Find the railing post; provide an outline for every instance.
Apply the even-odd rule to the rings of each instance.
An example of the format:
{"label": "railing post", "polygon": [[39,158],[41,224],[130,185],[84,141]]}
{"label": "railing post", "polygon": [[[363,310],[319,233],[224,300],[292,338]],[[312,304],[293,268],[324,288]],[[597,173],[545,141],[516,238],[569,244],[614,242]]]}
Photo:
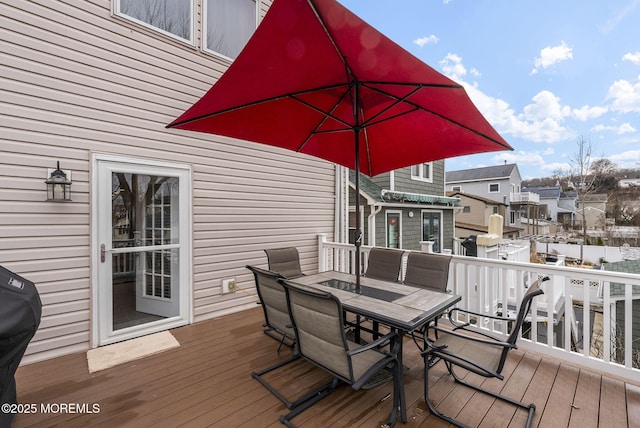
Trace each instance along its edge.
{"label": "railing post", "polygon": [[327,237],[325,233],[317,234],[318,238],[318,272],[323,272],[327,270],[326,256],[325,249],[325,245]]}
{"label": "railing post", "polygon": [[422,252],[429,253],[433,253],[433,249],[434,241],[420,241],[421,251]]}

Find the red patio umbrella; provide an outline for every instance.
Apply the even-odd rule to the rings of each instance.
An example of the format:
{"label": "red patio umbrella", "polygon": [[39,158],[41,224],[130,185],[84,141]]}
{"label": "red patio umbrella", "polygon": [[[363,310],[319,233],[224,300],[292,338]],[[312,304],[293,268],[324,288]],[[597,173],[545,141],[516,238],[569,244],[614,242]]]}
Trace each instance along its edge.
{"label": "red patio umbrella", "polygon": [[[276,146],[322,158],[356,170],[355,193],[359,195],[359,172],[372,176],[403,167],[466,154],[512,149],[476,108],[461,85],[439,73],[403,49],[334,0],[274,0],[268,12],[245,47],[229,68],[205,95],[168,127],[216,134]],[[356,214],[356,273],[359,286],[361,232],[360,217]],[[359,198],[356,198],[356,212],[359,212]]]}

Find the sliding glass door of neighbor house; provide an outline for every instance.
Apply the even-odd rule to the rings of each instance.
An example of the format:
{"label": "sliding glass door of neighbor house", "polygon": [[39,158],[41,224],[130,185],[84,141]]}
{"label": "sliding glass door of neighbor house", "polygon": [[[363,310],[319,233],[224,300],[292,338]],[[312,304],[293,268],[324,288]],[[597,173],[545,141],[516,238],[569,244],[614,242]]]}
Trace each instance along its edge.
{"label": "sliding glass door of neighbor house", "polygon": [[188,167],[144,163],[102,156],[95,158],[97,209],[93,216],[96,222],[97,246],[97,280],[95,298],[94,331],[99,336],[96,344],[102,345],[186,324],[189,320],[190,303],[190,171]]}
{"label": "sliding glass door of neighbor house", "polygon": [[440,212],[422,211],[422,241],[433,241],[433,251],[439,253],[441,250],[442,228],[441,229],[442,221],[442,215]]}

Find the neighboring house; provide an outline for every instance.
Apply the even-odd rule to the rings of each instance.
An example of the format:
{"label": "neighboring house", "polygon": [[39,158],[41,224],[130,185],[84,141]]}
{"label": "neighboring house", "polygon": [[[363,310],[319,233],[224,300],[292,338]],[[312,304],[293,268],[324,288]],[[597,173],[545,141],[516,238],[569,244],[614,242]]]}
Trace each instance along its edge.
{"label": "neighboring house", "polygon": [[[245,264],[266,266],[265,248],[296,246],[300,251],[303,271],[313,271],[317,266],[317,234],[325,234],[330,241],[346,235],[346,224],[340,225],[336,211],[340,204],[346,218],[347,176],[331,163],[278,148],[200,133],[165,129],[164,127],[200,98],[229,66],[269,6],[269,0],[199,0],[169,3],[176,9],[156,9],[162,19],[153,22],[137,5],[147,4],[143,0],[62,1],[3,1],[0,6],[2,68],[0,94],[0,170],[4,180],[0,190],[0,264],[36,283],[43,303],[43,319],[23,362],[42,360],[255,307],[256,295],[241,293],[221,294],[223,280],[236,279],[239,286],[252,293],[253,279]],[[70,202],[48,202],[45,181],[58,162],[72,181]],[[248,26],[226,21],[215,9],[222,4],[247,17]],[[172,16],[182,16],[179,25],[169,25]]]}
{"label": "neighboring house", "polygon": [[607,194],[591,194],[589,195],[585,195],[580,199],[577,200],[576,219],[579,224],[583,224],[583,220],[586,224],[587,229],[604,229],[606,218],[606,207],[608,199]]}
{"label": "neighboring house", "polygon": [[[433,250],[438,253],[445,249],[452,250],[454,237],[453,212],[459,201],[455,198],[446,197],[444,193],[444,161],[437,161],[400,169],[371,178],[361,175],[360,189],[361,205],[361,221],[365,245],[420,250],[422,241],[434,241]],[[349,198],[350,204],[350,229],[355,230],[355,191],[352,186]],[[354,172],[351,170],[350,183],[354,182]]]}
{"label": "neighboring house", "polygon": [[[469,237],[471,235],[488,234],[489,220],[491,215],[498,214],[505,218],[506,216],[507,206],[497,201],[468,193],[456,192],[447,192],[447,196],[460,199],[460,208],[457,209],[455,215],[455,236],[460,239]],[[521,229],[510,226],[503,226],[503,238],[508,239],[514,239],[519,236]]]}
{"label": "neighboring house", "polygon": [[542,187],[527,187],[523,188],[523,192],[529,192],[539,194],[541,216],[547,220],[559,223],[566,227],[572,227],[576,218],[576,207],[577,193],[574,191],[563,191],[560,186],[546,186]]}
{"label": "neighboring house", "polygon": [[635,187],[640,187],[640,178],[635,178],[631,179],[621,179],[617,182],[618,187],[624,188]]}
{"label": "neighboring house", "polygon": [[[527,217],[527,213],[535,210],[537,206],[535,195],[523,194],[521,190],[522,179],[516,164],[506,164],[502,165],[446,172],[446,190],[456,192],[472,194],[499,202],[507,207],[504,222],[505,226],[521,228],[521,217]],[[528,214],[531,218],[535,215]]]}

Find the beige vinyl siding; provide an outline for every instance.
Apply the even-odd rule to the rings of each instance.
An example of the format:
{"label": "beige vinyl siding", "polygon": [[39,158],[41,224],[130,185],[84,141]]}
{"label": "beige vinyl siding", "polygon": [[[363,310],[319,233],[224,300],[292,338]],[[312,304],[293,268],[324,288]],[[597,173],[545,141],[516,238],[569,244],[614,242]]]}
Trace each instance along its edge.
{"label": "beige vinyl siding", "polygon": [[[202,96],[228,66],[229,61],[111,14],[111,1],[63,1],[37,0],[0,3],[0,180],[0,264],[36,282],[44,305],[41,326],[27,352],[25,363],[90,348],[92,293],[91,262],[92,243],[91,230],[91,155],[106,154],[191,165],[192,171],[192,235],[193,319],[198,321],[256,305],[256,297],[241,293],[219,295],[222,278],[236,277],[241,287],[252,293],[253,285],[245,264],[267,265],[263,248],[294,245],[300,248],[303,271],[314,271],[317,265],[316,234],[325,232],[331,240],[334,232],[335,168],[331,163],[280,149],[198,133],[165,129],[166,125]],[[72,203],[47,203],[44,182],[48,168],[54,168],[58,159],[63,169],[72,171]],[[268,7],[268,0],[260,3],[261,16]],[[196,29],[196,42],[199,46],[200,28]]]}

